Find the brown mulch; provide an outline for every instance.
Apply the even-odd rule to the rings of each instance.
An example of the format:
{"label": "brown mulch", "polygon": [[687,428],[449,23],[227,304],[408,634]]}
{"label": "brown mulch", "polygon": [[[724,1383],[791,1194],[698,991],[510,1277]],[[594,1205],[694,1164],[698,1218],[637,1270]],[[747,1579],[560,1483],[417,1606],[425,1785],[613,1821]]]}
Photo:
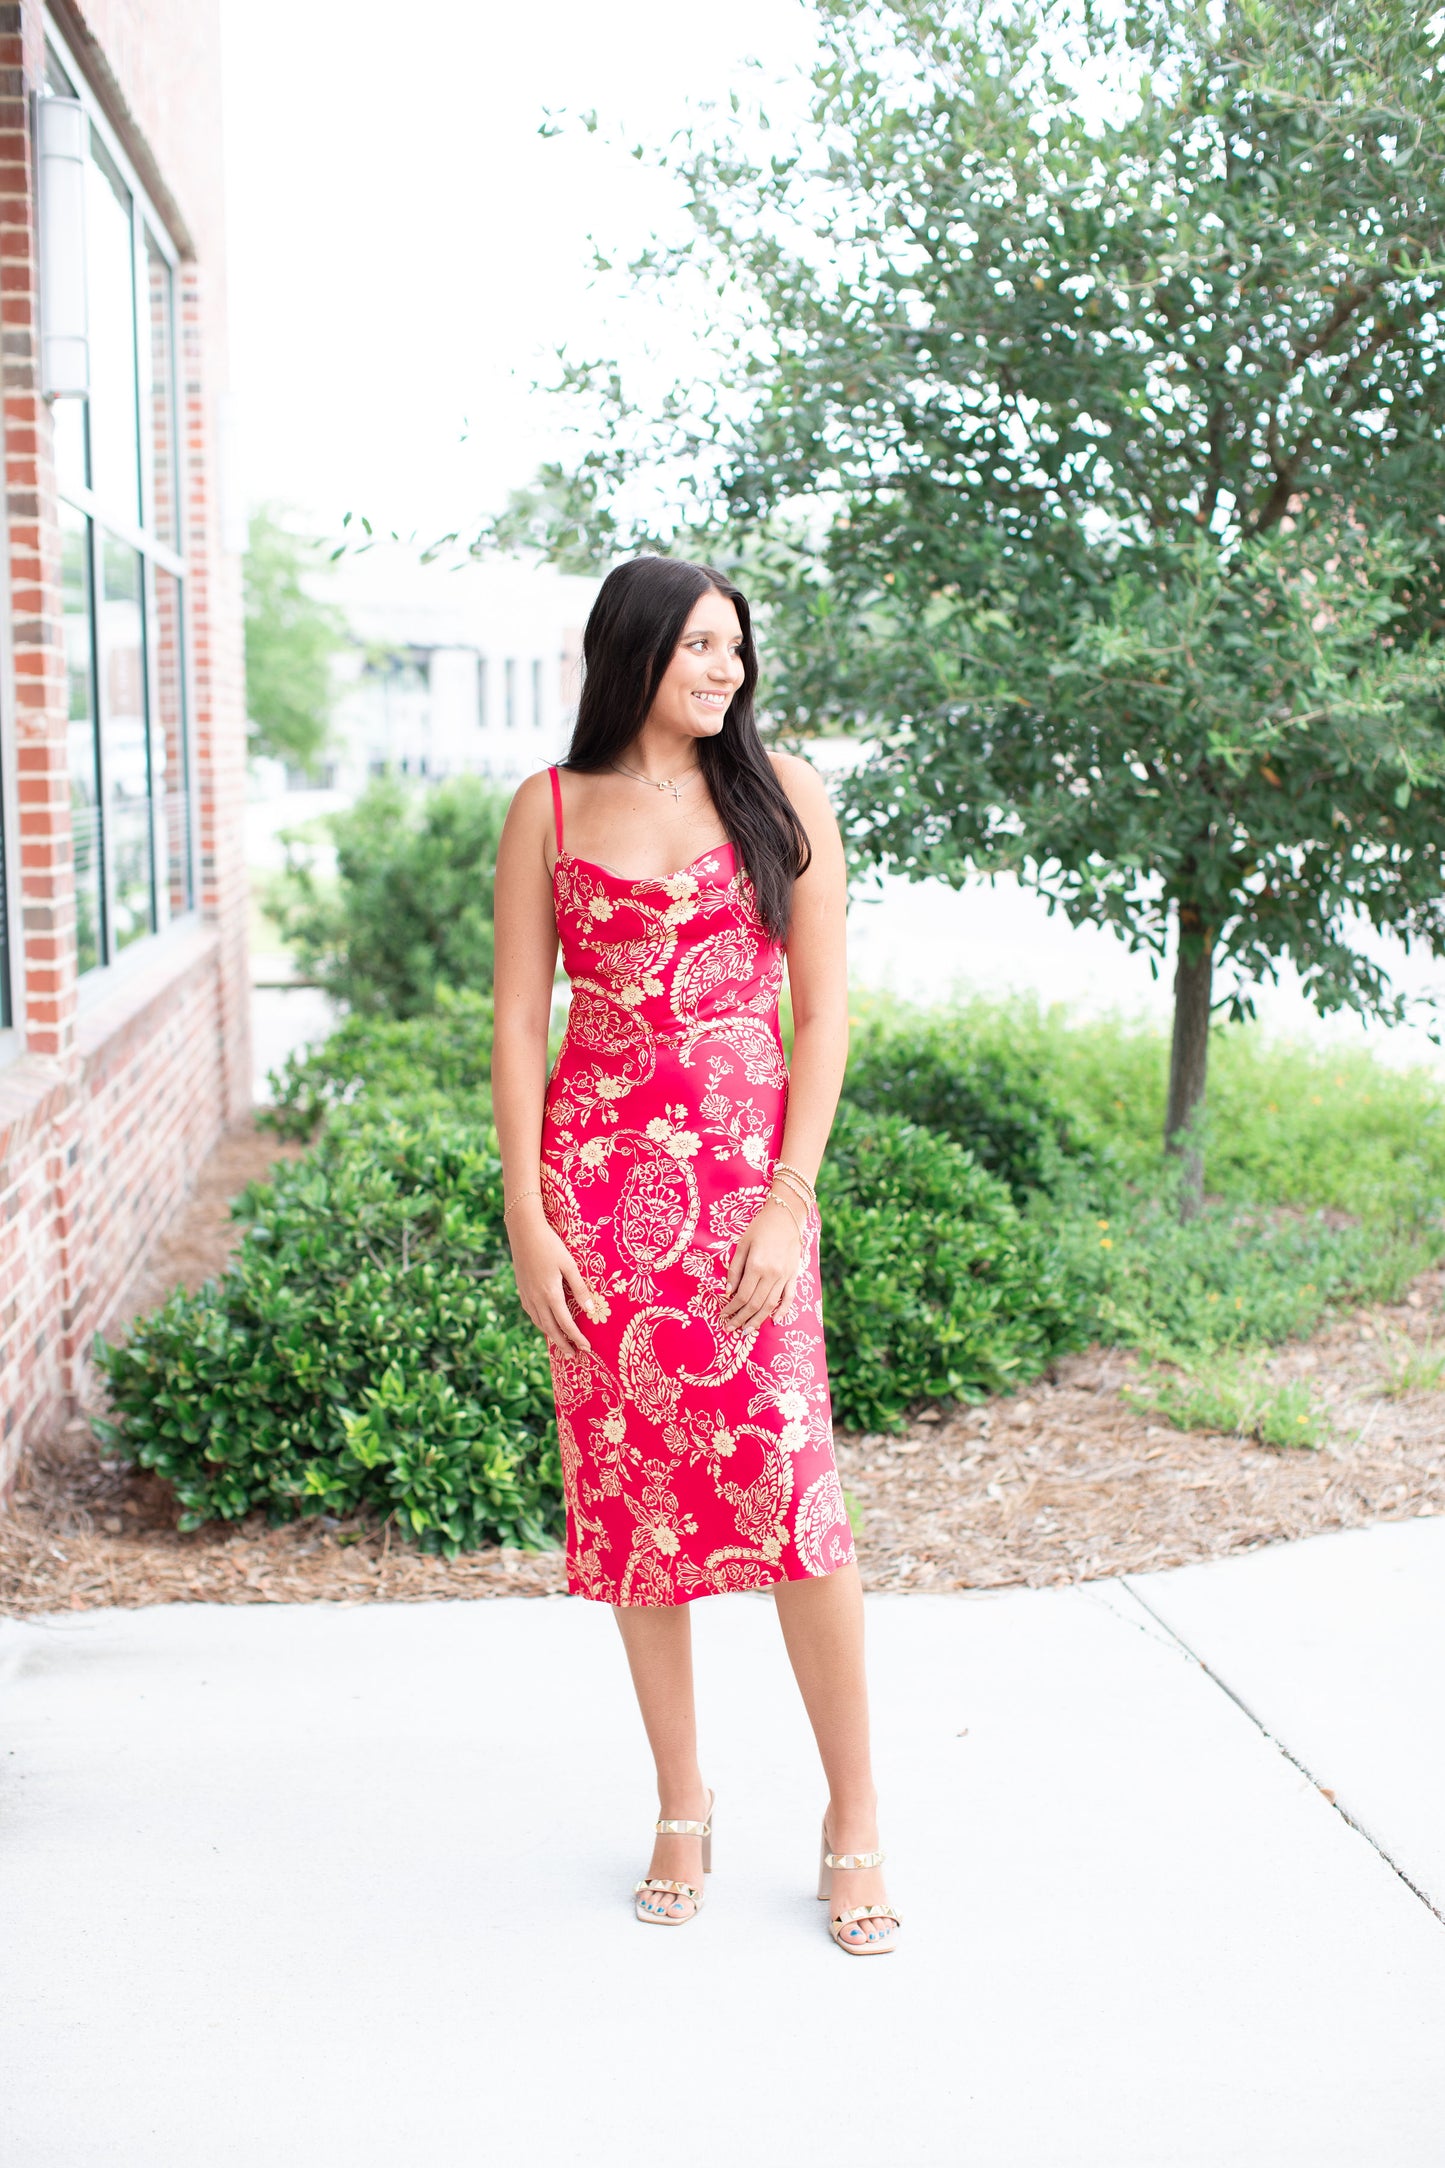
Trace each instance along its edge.
{"label": "brown mulch", "polygon": [[[1400,1305],[1356,1314],[1270,1358],[1274,1378],[1304,1377],[1329,1413],[1332,1439],[1321,1451],[1278,1451],[1215,1434],[1179,1432],[1121,1396],[1137,1366],[1115,1350],[1071,1358],[1021,1395],[968,1410],[925,1409],[900,1438],[838,1434],[842,1479],[862,1519],[860,1552],[866,1588],[912,1592],[1061,1584],[1209,1559],[1327,1530],[1445,1512],[1445,1389],[1392,1398],[1386,1389],[1406,1352],[1444,1336],[1445,1273],[1423,1275]],[[320,1518],[271,1529],[261,1517],[179,1536],[167,1486],[115,1463],[80,1418],[30,1454],[0,1525],[0,1610],[23,1614],[172,1602],[393,1601],[563,1593],[562,1559],[489,1548],[452,1562],[423,1555],[371,1523]],[[129,1293],[111,1330],[157,1303],[177,1282],[193,1288],[220,1269],[236,1237],[227,1202],[245,1183],[296,1150],[246,1124],[223,1139],[171,1231]]]}
{"label": "brown mulch", "polygon": [[839,1439],[844,1484],[863,1510],[866,1584],[909,1591],[1052,1585],[1197,1562],[1329,1530],[1445,1512],[1445,1390],[1392,1398],[1387,1390],[1410,1348],[1431,1346],[1441,1332],[1442,1274],[1417,1280],[1404,1303],[1343,1318],[1311,1340],[1278,1349],[1264,1368],[1274,1382],[1303,1377],[1328,1414],[1331,1437],[1321,1450],[1277,1450],[1213,1433],[1180,1431],[1120,1395],[1139,1367],[1129,1355],[1097,1349],[1059,1364],[1053,1380],[961,1414],[916,1421],[905,1438]]}

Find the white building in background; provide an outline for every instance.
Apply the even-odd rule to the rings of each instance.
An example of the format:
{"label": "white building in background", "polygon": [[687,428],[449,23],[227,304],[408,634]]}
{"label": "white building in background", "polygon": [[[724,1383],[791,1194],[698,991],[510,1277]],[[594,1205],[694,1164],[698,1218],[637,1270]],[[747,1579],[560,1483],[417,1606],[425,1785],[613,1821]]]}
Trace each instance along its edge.
{"label": "white building in background", "polygon": [[419,563],[414,553],[396,545],[381,545],[337,565],[325,591],[346,616],[357,643],[341,665],[342,684],[333,725],[330,784],[349,799],[374,775],[390,773],[436,780],[467,772],[513,781],[566,753],[578,696],[582,630],[599,582],[505,559],[469,563],[457,569]]}

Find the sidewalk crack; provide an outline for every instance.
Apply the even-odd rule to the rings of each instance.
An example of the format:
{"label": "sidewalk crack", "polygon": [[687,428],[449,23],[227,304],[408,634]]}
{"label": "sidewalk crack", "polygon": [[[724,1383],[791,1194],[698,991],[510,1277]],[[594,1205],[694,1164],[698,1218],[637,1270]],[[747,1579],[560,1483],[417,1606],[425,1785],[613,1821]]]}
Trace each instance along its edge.
{"label": "sidewalk crack", "polygon": [[1187,1658],[1193,1662],[1274,1748],[1319,1792],[1335,1813],[1366,1842],[1388,1868],[1441,1925],[1445,1927],[1445,1913],[1409,1875],[1367,1826],[1355,1818],[1336,1796],[1331,1794],[1313,1770],[1274,1732],[1232,1686],[1199,1655],[1173,1626],[1152,1607],[1126,1575],[1115,1582]]}

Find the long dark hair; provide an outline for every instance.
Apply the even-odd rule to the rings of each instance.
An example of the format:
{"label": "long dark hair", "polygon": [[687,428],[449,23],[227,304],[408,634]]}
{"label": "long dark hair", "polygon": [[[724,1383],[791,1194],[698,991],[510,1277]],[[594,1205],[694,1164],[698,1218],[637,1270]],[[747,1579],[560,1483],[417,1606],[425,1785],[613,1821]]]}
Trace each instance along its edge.
{"label": "long dark hair", "polygon": [[748,602],[739,589],[717,570],[683,560],[644,555],[612,569],[603,582],[588,618],[583,640],[584,680],[566,766],[586,773],[606,770],[625,750],[645,723],[657,686],[669,666],[695,602],[710,589],[732,602],[742,633],[743,683],[727,708],[721,732],[698,740],[699,765],[719,816],[752,882],[759,918],[775,941],[785,939],[791,918],[794,882],[812,859],[806,832],[779,782],[757,731],[753,708],[758,669]]}

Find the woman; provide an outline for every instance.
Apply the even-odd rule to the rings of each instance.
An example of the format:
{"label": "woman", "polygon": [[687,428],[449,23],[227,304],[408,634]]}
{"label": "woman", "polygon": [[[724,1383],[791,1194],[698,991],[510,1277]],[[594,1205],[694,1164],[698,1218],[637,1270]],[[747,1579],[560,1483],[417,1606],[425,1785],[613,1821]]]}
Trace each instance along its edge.
{"label": "woman", "polygon": [[[681,561],[644,557],[615,569],[602,584],[584,636],[585,681],[567,763],[521,785],[507,818],[497,862],[494,1108],[504,1168],[507,1223],[521,1302],[550,1343],[565,1488],[569,1588],[614,1607],[655,1761],[661,1813],[648,1874],[635,1886],[635,1915],[646,1924],[684,1925],[702,1906],[714,1801],[698,1769],[688,1604],[695,1595],[770,1587],[828,1780],[819,1883],[835,1941],[851,1955],[891,1952],[899,1931],[882,1882],[869,1749],[860,1581],[834,1459],[820,1301],[815,1178],[836,1107],[846,1059],[845,881],[841,840],[822,785],[807,762],[765,752],[752,717],[757,668],[746,598],[717,572]],[[545,1052],[559,937],[572,990],[566,1038],[549,1080]],[[785,954],[795,1023],[791,1083],[783,1062],[777,1006]]]}

